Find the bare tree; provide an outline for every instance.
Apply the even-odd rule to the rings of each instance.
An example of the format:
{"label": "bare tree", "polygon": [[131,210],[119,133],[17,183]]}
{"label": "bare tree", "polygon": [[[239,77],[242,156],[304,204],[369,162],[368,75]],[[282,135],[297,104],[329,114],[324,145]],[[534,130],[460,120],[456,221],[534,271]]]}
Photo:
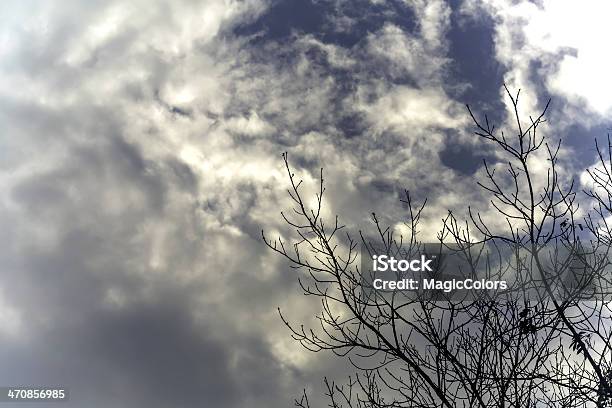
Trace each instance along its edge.
{"label": "bare tree", "polygon": [[[321,216],[325,189],[322,169],[315,208],[308,207],[302,193],[302,183],[291,170],[287,155],[283,155],[291,187],[288,192],[294,204],[291,214],[281,213],[286,223],[294,229],[298,240],[269,239],[261,232],[266,245],[288,260],[292,267],[306,271],[298,278],[305,295],[319,298],[321,306],[316,329],[292,324],[280,313],[293,338],[313,353],[327,350],[349,359],[356,371],[344,385],[324,379],[330,407],[461,407],[612,406],[610,354],[612,331],[612,315],[606,295],[608,252],[612,243],[608,219],[612,211],[612,155],[609,138],[607,150],[597,145],[600,164],[589,171],[593,188],[579,193],[573,181],[559,172],[560,140],[553,144],[540,132],[550,101],[536,118],[521,119],[519,112],[519,95],[506,90],[516,127],[507,132],[496,130],[486,116],[480,121],[468,106],[477,136],[495,145],[508,162],[484,163],[484,182],[478,184],[489,197],[494,218],[468,207],[466,220],[460,220],[450,211],[443,220],[438,237],[439,245],[457,254],[468,264],[473,277],[508,281],[509,288],[459,298],[409,294],[405,291],[377,292],[368,287],[359,258],[379,252],[407,257],[422,251],[423,244],[419,239],[419,224],[426,202],[416,203],[407,190],[402,200],[408,210],[406,224],[408,235],[397,235],[372,213],[373,234],[362,231],[356,236],[345,230],[337,215],[332,221]],[[578,193],[594,205],[587,211],[579,212]],[[307,394],[295,401],[297,407],[311,407]],[[546,171],[533,171],[534,163],[547,163]]]}

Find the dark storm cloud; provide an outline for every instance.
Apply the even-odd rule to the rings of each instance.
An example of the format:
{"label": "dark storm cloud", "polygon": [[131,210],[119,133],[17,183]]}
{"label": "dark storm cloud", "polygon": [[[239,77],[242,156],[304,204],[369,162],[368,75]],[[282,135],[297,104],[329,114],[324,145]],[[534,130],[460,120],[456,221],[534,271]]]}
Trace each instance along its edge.
{"label": "dark storm cloud", "polygon": [[[41,344],[31,343],[20,345],[3,344],[3,350],[11,352],[2,359],[11,370],[3,375],[2,382],[9,384],[51,383],[69,388],[73,402],[67,406],[110,406],[121,407],[138,406],[161,407],[169,406],[184,407],[205,406],[210,403],[219,406],[232,406],[239,397],[241,385],[233,383],[234,378],[230,373],[230,357],[224,344],[206,337],[202,332],[195,329],[193,322],[185,321],[189,311],[176,305],[158,300],[154,305],[136,306],[121,312],[82,313],[81,318],[91,323],[73,321],[72,325],[62,322],[48,330],[34,333],[45,341]],[[266,352],[254,346],[254,352]]]}
{"label": "dark storm cloud", "polygon": [[[119,138],[109,138],[104,147],[72,149],[70,163],[57,171],[25,180],[12,191],[13,198],[22,211],[30,215],[28,222],[43,224],[51,222],[55,236],[52,244],[29,241],[34,237],[14,235],[20,241],[12,264],[5,264],[3,281],[11,284],[4,292],[6,302],[18,305],[25,328],[21,338],[3,338],[3,367],[0,382],[4,384],[53,383],[70,388],[73,406],[159,407],[238,406],[249,400],[251,406],[268,406],[285,398],[277,382],[284,375],[280,364],[259,336],[235,332],[231,324],[235,314],[246,308],[253,312],[263,305],[261,300],[282,288],[282,281],[275,282],[275,286],[249,284],[247,259],[241,269],[245,275],[224,296],[226,305],[215,310],[203,321],[197,319],[198,298],[209,291],[218,291],[216,273],[223,274],[222,263],[215,273],[213,263],[198,265],[197,259],[202,249],[198,243],[191,245],[179,235],[165,244],[171,254],[167,272],[148,266],[148,236],[139,237],[141,231],[152,219],[171,223],[187,235],[198,207],[185,208],[184,219],[167,220],[172,188],[192,194],[194,185],[171,164],[146,162],[136,148]],[[123,201],[134,189],[143,197],[134,205],[127,204],[117,215],[105,213],[104,195],[111,194],[112,200]],[[202,273],[212,272],[208,278],[185,283],[175,280],[185,267],[202,269]],[[245,259],[250,255],[236,248]]]}

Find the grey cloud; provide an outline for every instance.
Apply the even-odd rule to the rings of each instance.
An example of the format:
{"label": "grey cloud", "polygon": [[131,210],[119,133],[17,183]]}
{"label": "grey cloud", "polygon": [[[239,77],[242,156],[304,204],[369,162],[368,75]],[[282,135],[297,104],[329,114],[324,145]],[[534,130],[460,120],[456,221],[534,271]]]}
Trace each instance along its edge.
{"label": "grey cloud", "polygon": [[[367,215],[376,210],[393,224],[404,215],[397,196],[405,186],[431,198],[432,209],[427,215],[433,226],[445,209],[479,199],[473,180],[440,162],[449,128],[465,129],[461,103],[450,98],[441,84],[454,80],[445,69],[448,13],[443,3],[420,4],[358,2],[363,18],[345,2],[319,3],[335,11],[317,25],[274,30],[258,23],[279,6],[276,2],[138,2],[131,10],[126,3],[76,2],[56,8],[29,6],[37,12],[28,20],[28,8],[12,12],[12,25],[4,31],[13,41],[0,65],[0,131],[9,154],[3,152],[0,179],[0,222],[6,234],[2,239],[0,299],[15,311],[20,323],[14,334],[0,331],[1,357],[0,383],[63,382],[72,389],[72,406],[156,407],[160,406],[287,407],[303,386],[319,391],[322,374],[341,377],[348,367],[329,356],[307,354],[292,342],[275,309],[279,306],[295,321],[310,321],[318,304],[302,297],[294,272],[262,246],[260,230],[292,236],[278,213],[290,205],[280,153],[287,150],[297,172],[311,188],[321,166],[326,168],[329,213],[339,212],[350,228],[368,227]],[[427,13],[425,7],[439,7],[440,13]]]}

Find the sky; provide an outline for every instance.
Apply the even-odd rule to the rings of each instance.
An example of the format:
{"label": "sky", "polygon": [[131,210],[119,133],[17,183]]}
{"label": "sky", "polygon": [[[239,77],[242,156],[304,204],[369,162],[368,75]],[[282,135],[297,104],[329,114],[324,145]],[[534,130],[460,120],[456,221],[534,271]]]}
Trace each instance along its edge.
{"label": "sky", "polygon": [[606,31],[612,5],[605,1],[484,1],[325,0],[87,1],[8,1],[0,2],[0,354],[0,385],[59,385],[71,391],[67,407],[254,407],[288,407],[305,387],[316,402],[326,375],[341,381],[348,373],[345,361],[324,353],[310,354],[293,341],[278,315],[277,307],[294,323],[312,323],[318,304],[301,293],[295,271],[262,244],[261,229],[271,236],[293,236],[279,213],[291,207],[281,153],[288,152],[290,163],[308,191],[314,191],[321,166],[327,186],[324,216],[339,215],[351,233],[372,227],[368,215],[375,211],[383,222],[399,230],[407,215],[398,198],[405,188],[419,201],[429,199],[423,215],[423,239],[433,239],[449,209],[461,216],[469,205],[491,218],[487,197],[475,182],[483,177],[483,159],[496,164],[505,159],[493,146],[475,137],[465,104],[504,127],[508,120],[502,84],[521,92],[521,112],[533,115],[553,98],[545,131],[554,140],[563,139],[560,170],[565,179],[578,178],[595,162],[594,138],[604,139],[612,124],[609,37]]}

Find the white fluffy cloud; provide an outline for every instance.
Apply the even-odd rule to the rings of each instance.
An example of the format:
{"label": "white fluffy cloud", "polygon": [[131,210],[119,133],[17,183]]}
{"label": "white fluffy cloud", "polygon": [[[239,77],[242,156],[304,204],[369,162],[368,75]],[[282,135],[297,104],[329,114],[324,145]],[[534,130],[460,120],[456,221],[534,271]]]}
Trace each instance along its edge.
{"label": "white fluffy cloud", "polygon": [[481,7],[493,16],[496,24],[496,57],[509,68],[505,80],[515,88],[530,87],[533,91],[533,70],[537,70],[543,78],[546,91],[566,99],[570,105],[570,109],[584,106],[586,113],[592,116],[588,121],[598,122],[603,119],[609,120],[612,115],[612,103],[609,95],[610,81],[608,68],[612,62],[612,58],[607,50],[609,41],[606,32],[612,10],[610,2],[595,0],[583,1],[578,6],[575,2],[567,1],[516,2],[501,0],[492,0],[484,3],[468,2],[465,8],[473,12]]}

